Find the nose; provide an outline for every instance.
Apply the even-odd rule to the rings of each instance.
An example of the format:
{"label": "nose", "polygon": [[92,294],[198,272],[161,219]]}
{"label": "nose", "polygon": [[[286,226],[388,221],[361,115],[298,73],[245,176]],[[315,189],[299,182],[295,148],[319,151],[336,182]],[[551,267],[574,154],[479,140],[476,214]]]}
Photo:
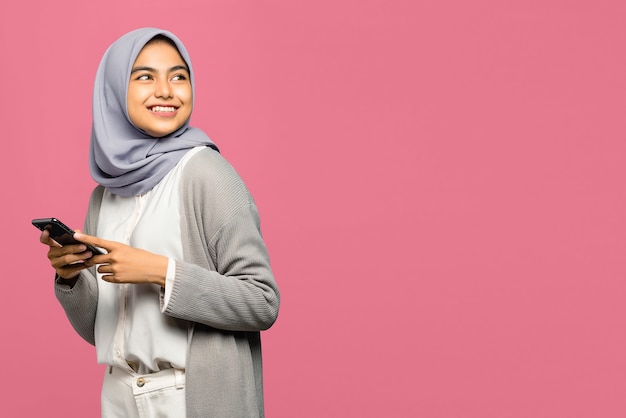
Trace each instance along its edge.
{"label": "nose", "polygon": [[161,98],[168,99],[166,98],[171,98],[172,91],[171,86],[168,79],[160,78],[156,80],[155,85],[155,96]]}

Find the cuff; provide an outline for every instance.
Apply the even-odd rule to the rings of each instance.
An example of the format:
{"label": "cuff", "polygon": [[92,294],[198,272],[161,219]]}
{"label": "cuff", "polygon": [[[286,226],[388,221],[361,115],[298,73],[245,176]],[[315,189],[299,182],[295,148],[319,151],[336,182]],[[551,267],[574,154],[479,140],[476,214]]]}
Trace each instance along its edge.
{"label": "cuff", "polygon": [[165,287],[162,298],[161,311],[163,314],[166,310],[171,296],[175,278],[176,262],[171,257],[168,261],[168,264],[166,276]]}

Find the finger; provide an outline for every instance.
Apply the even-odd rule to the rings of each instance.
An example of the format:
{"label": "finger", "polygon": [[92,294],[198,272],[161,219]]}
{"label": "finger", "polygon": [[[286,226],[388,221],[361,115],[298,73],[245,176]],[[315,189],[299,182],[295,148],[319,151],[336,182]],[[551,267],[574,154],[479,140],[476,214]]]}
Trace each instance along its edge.
{"label": "finger", "polygon": [[110,264],[100,264],[97,269],[97,272],[101,274],[112,275],[116,274],[115,273],[115,270],[113,266]]}
{"label": "finger", "polygon": [[104,281],[111,282],[115,282],[115,278],[113,270],[111,266],[106,264],[102,265],[98,265],[97,271],[101,276],[101,277]]}
{"label": "finger", "polygon": [[82,270],[82,268],[88,267],[83,261],[91,256],[91,251],[87,251],[83,253],[78,253],[62,254],[58,256],[53,256],[51,253],[49,256],[52,266],[56,269],[64,269],[64,268],[80,266]]}
{"label": "finger", "polygon": [[51,247],[61,247],[61,245],[59,244],[50,237],[48,229],[44,230],[40,236],[40,242]]}
{"label": "finger", "polygon": [[83,269],[87,268],[87,266],[80,264],[73,264],[55,268],[55,270],[59,276],[67,280],[76,277],[79,273]]}
{"label": "finger", "polygon": [[59,257],[64,255],[73,254],[77,254],[79,255],[87,252],[87,246],[81,243],[79,244],[70,244],[63,246],[51,246],[49,250],[49,254],[53,257]]}
{"label": "finger", "polygon": [[93,236],[85,234],[78,232],[74,233],[74,238],[78,241],[98,247],[103,248],[109,252],[112,250],[115,244],[114,242],[106,240]]}
{"label": "finger", "polygon": [[111,273],[100,274],[100,278],[105,281],[111,283],[118,283],[118,284],[123,282],[120,277],[111,272]]}

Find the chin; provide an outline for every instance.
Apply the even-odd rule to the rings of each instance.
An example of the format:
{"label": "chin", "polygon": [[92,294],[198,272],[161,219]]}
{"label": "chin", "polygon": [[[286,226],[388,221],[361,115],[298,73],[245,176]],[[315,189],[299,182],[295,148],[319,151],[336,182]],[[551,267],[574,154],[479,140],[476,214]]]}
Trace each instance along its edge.
{"label": "chin", "polygon": [[171,134],[181,127],[179,126],[174,129],[163,130],[153,131],[145,131],[147,134],[153,137],[158,138],[162,138],[167,136]]}

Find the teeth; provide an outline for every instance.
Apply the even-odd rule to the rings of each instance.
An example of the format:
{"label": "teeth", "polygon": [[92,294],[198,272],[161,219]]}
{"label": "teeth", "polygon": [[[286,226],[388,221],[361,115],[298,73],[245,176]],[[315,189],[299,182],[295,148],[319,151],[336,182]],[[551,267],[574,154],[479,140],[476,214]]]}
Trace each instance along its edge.
{"label": "teeth", "polygon": [[150,109],[154,112],[174,112],[175,110],[175,108],[171,106],[155,106]]}

